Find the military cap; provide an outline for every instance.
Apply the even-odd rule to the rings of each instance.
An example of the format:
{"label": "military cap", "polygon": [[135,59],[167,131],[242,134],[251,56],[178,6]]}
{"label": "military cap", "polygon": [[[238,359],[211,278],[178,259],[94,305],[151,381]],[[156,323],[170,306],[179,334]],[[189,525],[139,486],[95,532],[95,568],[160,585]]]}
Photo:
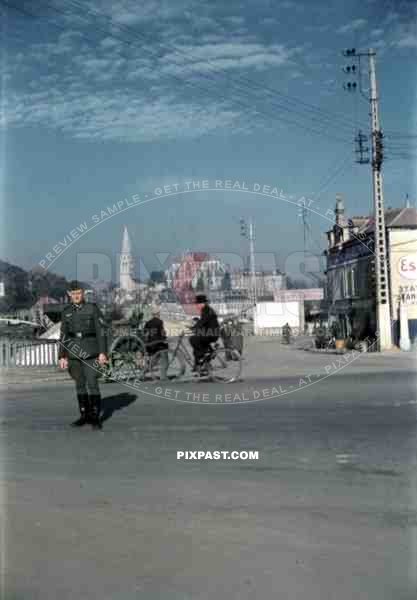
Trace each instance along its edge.
{"label": "military cap", "polygon": [[196,296],[196,303],[199,304],[206,304],[208,301],[207,296],[203,294],[201,294]]}
{"label": "military cap", "polygon": [[69,288],[70,291],[81,290],[83,289],[80,283],[76,280],[72,280],[70,283]]}

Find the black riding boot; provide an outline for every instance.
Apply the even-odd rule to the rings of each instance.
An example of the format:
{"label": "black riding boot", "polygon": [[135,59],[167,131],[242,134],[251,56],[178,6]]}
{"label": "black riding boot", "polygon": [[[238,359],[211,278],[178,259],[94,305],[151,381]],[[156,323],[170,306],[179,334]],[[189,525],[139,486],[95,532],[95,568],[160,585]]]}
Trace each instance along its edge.
{"label": "black riding boot", "polygon": [[74,427],[80,427],[88,423],[89,421],[88,398],[88,394],[77,394],[78,403],[79,405],[80,417],[70,425]]}
{"label": "black riding boot", "polygon": [[91,423],[93,429],[102,429],[102,423],[100,419],[101,403],[101,395],[93,395],[89,397],[90,405],[90,418],[89,422]]}

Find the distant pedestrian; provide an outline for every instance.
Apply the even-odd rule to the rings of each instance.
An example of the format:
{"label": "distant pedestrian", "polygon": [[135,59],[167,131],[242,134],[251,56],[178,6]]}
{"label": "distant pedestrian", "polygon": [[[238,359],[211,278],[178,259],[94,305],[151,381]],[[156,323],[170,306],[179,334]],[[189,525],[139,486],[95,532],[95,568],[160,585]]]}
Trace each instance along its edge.
{"label": "distant pedestrian", "polygon": [[100,417],[101,405],[101,397],[98,383],[99,367],[107,362],[105,343],[104,322],[100,310],[96,304],[85,302],[83,290],[77,281],[72,281],[68,294],[71,300],[71,305],[63,309],[60,340],[59,365],[62,369],[68,368],[69,374],[75,380],[80,417],[71,424],[75,427],[80,427],[88,423],[95,429],[102,429]]}
{"label": "distant pedestrian", "polygon": [[148,355],[154,355],[159,352],[160,366],[160,374],[161,380],[165,380],[167,376],[168,360],[168,343],[163,321],[160,317],[160,309],[158,305],[152,305],[152,318],[147,321],[144,326],[144,339],[146,346],[146,351]]}

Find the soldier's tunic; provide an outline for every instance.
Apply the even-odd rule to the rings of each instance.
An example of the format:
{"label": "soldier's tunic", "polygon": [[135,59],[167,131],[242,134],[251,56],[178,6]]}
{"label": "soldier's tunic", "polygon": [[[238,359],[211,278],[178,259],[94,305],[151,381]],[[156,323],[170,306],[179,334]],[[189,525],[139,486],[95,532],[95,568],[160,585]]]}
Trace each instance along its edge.
{"label": "soldier's tunic", "polygon": [[98,378],[99,374],[97,356],[106,352],[106,344],[103,318],[97,304],[82,302],[80,305],[73,304],[64,309],[62,315],[59,358],[68,358],[68,371],[76,384],[77,394],[88,394],[92,396],[99,396]]}

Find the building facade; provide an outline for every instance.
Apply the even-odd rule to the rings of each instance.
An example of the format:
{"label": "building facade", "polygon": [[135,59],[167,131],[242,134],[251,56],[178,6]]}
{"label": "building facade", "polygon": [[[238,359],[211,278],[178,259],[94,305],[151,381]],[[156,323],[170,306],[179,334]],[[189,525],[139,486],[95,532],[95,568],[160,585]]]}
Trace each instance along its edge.
{"label": "building facade", "polygon": [[[275,271],[268,272],[264,271],[257,271],[255,276],[257,296],[259,297],[266,296],[272,296],[275,291],[287,289],[287,280],[286,275]],[[231,273],[231,288],[235,290],[250,291],[252,284],[252,276],[249,270],[239,270]]]}
{"label": "building facade", "polygon": [[222,261],[203,252],[187,252],[183,252],[183,256],[175,259],[165,273],[166,279],[166,286],[177,291],[184,290],[189,290],[191,286],[195,290],[199,289],[206,292],[221,290],[224,282],[226,271],[226,267]]}
{"label": "building facade", "polygon": [[[354,334],[361,338],[374,337],[377,331],[376,314],[376,283],[374,241],[375,230],[373,217],[360,216],[349,219],[345,217],[342,198],[339,194],[336,200],[335,223],[332,229],[327,232],[328,247],[325,253],[327,260],[327,285],[326,304],[329,318],[329,322],[336,321],[340,324],[342,337]],[[417,276],[414,275],[417,263],[417,210],[408,206],[403,208],[389,208],[385,210],[386,238],[390,310],[394,344],[399,345],[399,302],[403,301],[407,306],[410,337],[415,338],[417,334],[417,303],[414,298],[417,287]]]}

